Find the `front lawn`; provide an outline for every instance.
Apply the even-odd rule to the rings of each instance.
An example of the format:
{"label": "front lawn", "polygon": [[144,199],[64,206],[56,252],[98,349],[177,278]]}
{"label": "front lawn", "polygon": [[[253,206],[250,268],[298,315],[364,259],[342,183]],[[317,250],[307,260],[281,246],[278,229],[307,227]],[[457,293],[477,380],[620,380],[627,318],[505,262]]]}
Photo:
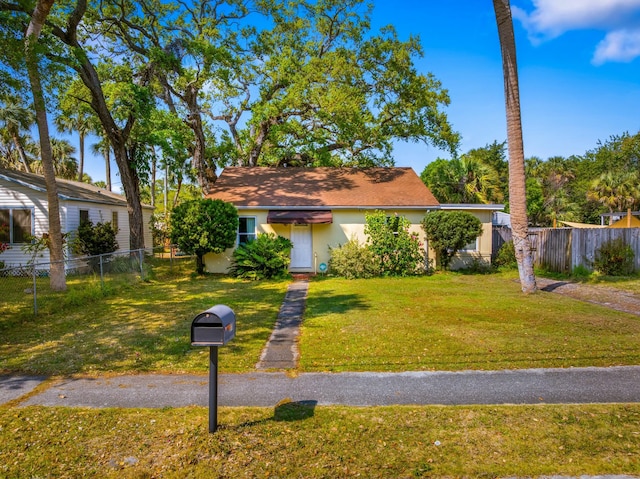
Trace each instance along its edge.
{"label": "front lawn", "polygon": [[[427,277],[356,280],[317,278],[310,282],[308,304],[300,339],[301,358],[300,371],[383,371],[497,369],[640,364],[640,318],[542,291],[529,297],[523,295],[514,275],[465,275],[449,273]],[[273,328],[288,282],[251,282],[216,276],[194,277],[187,271],[168,275],[156,273],[156,279],[107,287],[106,295],[101,292],[99,281],[72,283],[69,292],[45,303],[39,315],[0,314],[0,373],[54,374],[90,374],[144,372],[206,372],[208,368],[208,348],[190,346],[190,321],[198,313],[217,303],[227,304],[238,314],[237,337],[220,351],[220,372],[252,372]]]}
{"label": "front lawn", "polygon": [[274,408],[220,408],[218,432],[209,435],[207,409],[199,407],[156,410],[144,409],[97,409],[46,407],[0,408],[0,476],[7,478],[43,477],[160,478],[332,478],[507,477],[572,476],[612,474],[640,474],[640,405],[559,405],[444,407],[314,407],[310,405],[282,404]]}
{"label": "front lawn", "polygon": [[112,287],[105,296],[101,293],[100,282],[96,279],[78,284],[70,283],[70,292],[58,296],[58,306],[49,301],[36,317],[32,315],[0,315],[0,373],[52,374],[57,375],[77,373],[88,374],[139,372],[205,372],[209,369],[208,348],[190,346],[190,326],[195,315],[216,304],[227,304],[236,312],[239,335],[223,350],[224,358],[220,363],[220,371],[231,372],[252,370],[259,359],[261,351],[270,335],[286,291],[287,281],[253,283],[216,276],[193,277],[187,272],[147,282],[136,281]]}
{"label": "front lawn", "polygon": [[523,295],[514,275],[467,275],[448,273],[426,277],[359,280],[321,279],[311,283],[301,342],[301,369],[305,371],[375,371],[501,369],[549,367],[602,366],[640,364],[640,317],[622,313],[552,293],[542,292],[529,296]]}

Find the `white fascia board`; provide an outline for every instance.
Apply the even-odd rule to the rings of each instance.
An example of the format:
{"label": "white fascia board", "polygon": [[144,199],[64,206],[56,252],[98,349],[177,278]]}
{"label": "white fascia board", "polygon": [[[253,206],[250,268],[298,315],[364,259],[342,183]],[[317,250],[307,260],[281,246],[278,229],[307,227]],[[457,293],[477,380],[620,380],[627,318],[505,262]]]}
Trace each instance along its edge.
{"label": "white fascia board", "polygon": [[439,209],[446,210],[484,210],[499,211],[503,210],[505,206],[502,204],[441,204]]}

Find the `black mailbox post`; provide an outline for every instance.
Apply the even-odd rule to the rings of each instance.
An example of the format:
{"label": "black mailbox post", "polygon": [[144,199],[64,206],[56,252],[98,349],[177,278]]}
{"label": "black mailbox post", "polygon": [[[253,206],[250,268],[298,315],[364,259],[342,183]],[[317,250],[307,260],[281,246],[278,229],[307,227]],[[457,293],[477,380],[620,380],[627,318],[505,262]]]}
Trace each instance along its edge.
{"label": "black mailbox post", "polygon": [[192,346],[210,346],[209,397],[209,432],[212,433],[216,431],[217,427],[217,403],[218,369],[218,347],[226,344],[235,337],[236,327],[236,318],[235,314],[228,306],[222,305],[216,305],[211,308],[197,315],[193,320],[191,326],[191,342]]}

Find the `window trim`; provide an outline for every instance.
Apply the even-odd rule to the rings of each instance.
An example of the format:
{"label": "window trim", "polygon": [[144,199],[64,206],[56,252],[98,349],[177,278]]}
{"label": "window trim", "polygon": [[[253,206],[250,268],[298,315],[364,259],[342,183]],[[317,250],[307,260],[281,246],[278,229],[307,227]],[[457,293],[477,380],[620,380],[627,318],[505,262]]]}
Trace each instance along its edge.
{"label": "window trim", "polygon": [[[249,241],[240,242],[241,235],[248,237],[251,236],[250,240],[255,240],[257,236],[257,216],[239,216],[238,218],[239,220],[238,229],[236,237],[236,246],[239,246],[248,242]],[[240,229],[242,219],[253,219],[253,232],[241,232]]]}
{"label": "window trim", "polygon": [[467,246],[472,243],[470,243],[463,248],[458,251],[461,252],[467,252],[472,253],[481,251],[480,250],[480,236],[478,236],[475,240],[475,247],[472,249],[468,249]]}
{"label": "window trim", "polygon": [[35,218],[35,211],[34,207],[29,207],[22,205],[18,206],[4,206],[0,207],[0,210],[9,211],[9,240],[6,244],[12,245],[23,244],[27,244],[24,242],[20,243],[15,241],[15,235],[14,210],[24,211],[28,212],[29,222],[29,231],[25,233],[29,236],[34,236]]}

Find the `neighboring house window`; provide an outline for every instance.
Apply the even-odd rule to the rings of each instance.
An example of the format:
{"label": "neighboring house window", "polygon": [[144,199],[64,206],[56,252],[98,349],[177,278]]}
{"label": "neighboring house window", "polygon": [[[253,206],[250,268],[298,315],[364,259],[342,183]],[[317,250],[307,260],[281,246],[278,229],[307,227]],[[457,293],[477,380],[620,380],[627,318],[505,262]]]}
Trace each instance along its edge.
{"label": "neighboring house window", "polygon": [[80,218],[79,216],[80,224],[87,222],[89,222],[89,211],[87,210],[80,210],[79,212]]}
{"label": "neighboring house window", "polygon": [[479,244],[479,238],[476,239],[476,240],[466,245],[461,251],[472,252],[474,252],[479,251],[479,247],[478,242]]}
{"label": "neighboring house window", "polygon": [[6,228],[0,228],[0,242],[9,243],[26,243],[28,238],[32,233],[32,213],[30,209],[22,209],[17,208],[13,209],[0,209],[0,225],[6,225]]}
{"label": "neighboring house window", "polygon": [[238,242],[239,245],[244,244],[253,240],[256,238],[256,217],[239,217]]}
{"label": "neighboring house window", "polygon": [[116,232],[119,230],[118,221],[118,213],[117,211],[113,211],[112,214],[112,218],[111,223],[113,228]]}

